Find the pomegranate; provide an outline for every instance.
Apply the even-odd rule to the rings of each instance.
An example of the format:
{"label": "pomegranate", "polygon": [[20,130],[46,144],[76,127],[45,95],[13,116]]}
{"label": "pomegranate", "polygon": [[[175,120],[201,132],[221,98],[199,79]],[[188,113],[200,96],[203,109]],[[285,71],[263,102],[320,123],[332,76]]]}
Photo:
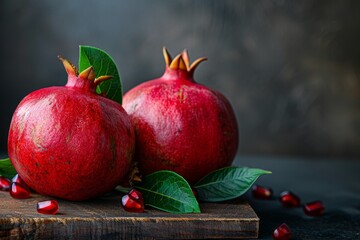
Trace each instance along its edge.
{"label": "pomegranate", "polygon": [[96,88],[99,83],[112,77],[102,76],[95,78],[94,67],[90,67],[79,74],[76,68],[68,61],[60,57],[68,74],[67,86],[49,87],[32,92],[21,101],[14,114],[10,126],[8,142],[8,150],[9,156],[17,172],[28,186],[41,194],[78,201],[96,197],[111,190],[127,176],[134,152],[135,142],[135,135],[128,115],[119,103],[96,94]]}
{"label": "pomegranate", "polygon": [[136,147],[135,158],[139,163],[139,169],[142,174],[148,174],[160,170],[169,170],[174,171],[183,176],[192,185],[210,172],[223,167],[231,165],[238,146],[238,131],[237,122],[232,108],[229,102],[222,94],[196,82],[193,77],[196,67],[207,58],[200,58],[190,65],[189,58],[186,50],[173,59],[164,47],[163,52],[166,64],[165,72],[162,77],[143,83],[130,90],[124,95],[123,106],[130,116],[136,132]]}

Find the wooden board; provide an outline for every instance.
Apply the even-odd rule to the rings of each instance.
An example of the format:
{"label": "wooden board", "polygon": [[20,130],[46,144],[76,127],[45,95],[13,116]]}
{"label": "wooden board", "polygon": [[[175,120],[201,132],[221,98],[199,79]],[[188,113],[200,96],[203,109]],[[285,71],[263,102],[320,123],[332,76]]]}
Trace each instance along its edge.
{"label": "wooden board", "polygon": [[38,201],[51,199],[51,198],[35,194],[30,198],[21,200],[11,198],[8,192],[0,192],[0,239],[72,239],[76,240],[103,239],[191,239],[216,238],[220,239],[229,238],[258,238],[259,219],[248,203],[241,199],[225,203],[200,203],[202,214],[172,214],[148,208],[145,213],[128,213],[120,206],[121,194],[113,194],[99,199],[83,202],[71,202],[59,199],[59,213],[55,215],[45,215],[37,213],[36,206]]}

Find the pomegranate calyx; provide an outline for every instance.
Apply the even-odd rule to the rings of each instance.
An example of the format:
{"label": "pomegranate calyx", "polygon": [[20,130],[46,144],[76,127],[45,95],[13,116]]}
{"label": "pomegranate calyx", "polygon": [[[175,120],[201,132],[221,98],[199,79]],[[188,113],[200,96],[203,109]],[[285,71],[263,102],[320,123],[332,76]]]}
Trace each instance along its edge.
{"label": "pomegranate calyx", "polygon": [[135,165],[132,170],[130,176],[130,183],[132,186],[134,182],[142,182],[142,175],[141,175],[138,167],[136,166],[138,165]]}
{"label": "pomegranate calyx", "polygon": [[190,67],[190,60],[187,49],[184,49],[182,53],[181,54],[182,57],[186,65],[186,68],[189,69]]}
{"label": "pomegranate calyx", "polygon": [[79,72],[78,74],[78,68],[77,70],[76,66],[66,59],[65,59],[60,55],[58,55],[59,60],[62,62],[68,75],[73,75],[78,76]]}
{"label": "pomegranate calyx", "polygon": [[96,85],[97,85],[104,81],[111,79],[114,76],[106,75],[100,76],[96,78],[95,72],[93,66],[91,66],[84,70],[79,74],[78,70],[75,65],[71,63],[71,62],[59,55],[58,57],[62,62],[67,73],[70,75],[80,78],[86,79],[91,81]]}
{"label": "pomegranate calyx", "polygon": [[167,50],[166,47],[163,47],[163,54],[166,65],[166,67],[168,67],[172,61],[172,58],[170,54]]}
{"label": "pomegranate calyx", "polygon": [[94,82],[95,78],[95,74],[94,70],[92,66],[89,67],[81,72],[78,77],[80,78],[87,79]]}
{"label": "pomegranate calyx", "polygon": [[65,69],[68,74],[68,81],[66,85],[68,87],[73,87],[90,90],[92,92],[96,92],[96,87],[101,83],[112,78],[113,76],[106,75],[100,76],[96,78],[95,70],[94,70],[93,66],[91,66],[79,73],[77,68],[76,67],[76,66],[66,59],[59,55],[58,57],[60,61],[62,61],[63,64]]}
{"label": "pomegranate calyx", "polygon": [[196,60],[190,65],[190,59],[188,53],[188,52],[185,48],[184,51],[180,54],[179,54],[173,59],[165,47],[163,47],[163,52],[164,58],[166,65],[167,68],[175,70],[182,70],[192,74],[200,63],[208,59],[204,57],[203,57]]}
{"label": "pomegranate calyx", "polygon": [[183,59],[181,54],[180,54],[176,56],[171,63],[169,67],[171,69],[177,70],[175,69],[183,70],[187,71],[187,67]]}
{"label": "pomegranate calyx", "polygon": [[104,81],[108,80],[114,77],[109,75],[105,75],[103,76],[102,76],[95,78],[94,83],[97,85]]}
{"label": "pomegranate calyx", "polygon": [[207,60],[207,58],[203,57],[201,58],[200,58],[194,61],[189,68],[188,72],[189,71],[190,72],[194,72],[194,71],[200,63]]}

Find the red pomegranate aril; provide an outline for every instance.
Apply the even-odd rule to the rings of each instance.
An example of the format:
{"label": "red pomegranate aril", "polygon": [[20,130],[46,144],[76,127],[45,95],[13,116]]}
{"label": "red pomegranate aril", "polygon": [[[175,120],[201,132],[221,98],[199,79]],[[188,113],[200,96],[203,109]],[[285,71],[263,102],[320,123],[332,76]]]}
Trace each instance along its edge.
{"label": "red pomegranate aril", "polygon": [[37,212],[42,214],[46,214],[55,215],[58,211],[59,207],[58,206],[58,202],[55,200],[45,200],[47,201],[42,201],[37,203]]}
{"label": "red pomegranate aril", "polygon": [[324,212],[325,208],[322,201],[315,201],[308,203],[303,206],[303,209],[306,215],[311,216],[321,216]]}
{"label": "red pomegranate aril", "polygon": [[286,223],[282,223],[280,226],[275,229],[272,235],[274,240],[286,240],[291,239],[292,235],[291,231],[289,227]]}
{"label": "red pomegranate aril", "polygon": [[273,195],[273,190],[270,188],[263,186],[258,185],[254,185],[252,188],[252,194],[255,198],[264,199],[271,199]]}
{"label": "red pomegranate aril", "polygon": [[12,179],[11,182],[15,182],[21,184],[22,185],[26,184],[25,183],[17,173]]}
{"label": "red pomegranate aril", "polygon": [[127,194],[122,197],[122,205],[125,210],[129,212],[144,212],[144,202],[139,200],[137,200],[132,197],[128,194]]}
{"label": "red pomegranate aril", "polygon": [[133,189],[129,191],[128,195],[134,199],[134,200],[144,202],[144,200],[141,192],[135,189]]}
{"label": "red pomegranate aril", "polygon": [[291,208],[298,207],[300,206],[300,198],[296,195],[293,193],[289,191],[285,191],[280,194],[280,202],[281,202],[283,206]]}
{"label": "red pomegranate aril", "polygon": [[19,184],[24,187],[26,187],[29,191],[30,189],[29,187],[18,174],[17,174],[12,178],[11,182],[14,183],[14,182]]}
{"label": "red pomegranate aril", "polygon": [[11,181],[5,177],[4,176],[0,176],[0,190],[5,191],[9,191],[11,183]]}
{"label": "red pomegranate aril", "polygon": [[22,199],[28,198],[30,197],[30,193],[29,190],[24,187],[18,183],[15,182],[11,184],[10,193],[10,194],[13,198]]}

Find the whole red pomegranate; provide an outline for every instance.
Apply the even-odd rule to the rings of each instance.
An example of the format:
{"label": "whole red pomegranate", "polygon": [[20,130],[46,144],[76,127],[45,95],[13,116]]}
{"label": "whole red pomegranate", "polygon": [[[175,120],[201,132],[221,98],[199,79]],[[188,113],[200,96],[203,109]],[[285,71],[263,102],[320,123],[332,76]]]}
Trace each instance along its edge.
{"label": "whole red pomegranate", "polygon": [[16,170],[26,184],[39,193],[66,199],[78,201],[96,197],[112,189],[127,176],[133,156],[135,144],[135,135],[128,115],[119,103],[96,94],[96,88],[99,83],[111,77],[107,76],[95,77],[94,69],[90,67],[79,74],[74,66],[65,59],[61,59],[69,76],[66,86],[52,87],[42,89],[32,92],[23,99],[17,108],[13,116],[10,128],[8,142],[8,150],[9,156]]}
{"label": "whole red pomegranate", "polygon": [[195,82],[193,75],[196,68],[206,58],[200,58],[190,65],[188,55],[186,50],[172,60],[165,47],[163,51],[167,69],[162,77],[140,84],[126,93],[123,100],[123,106],[130,116],[135,129],[136,137],[136,145],[135,158],[139,163],[139,167],[142,174],[147,174],[164,169],[176,172],[193,184],[212,171],[230,165],[236,153],[238,145],[238,129],[236,119],[229,101],[220,93]]}

